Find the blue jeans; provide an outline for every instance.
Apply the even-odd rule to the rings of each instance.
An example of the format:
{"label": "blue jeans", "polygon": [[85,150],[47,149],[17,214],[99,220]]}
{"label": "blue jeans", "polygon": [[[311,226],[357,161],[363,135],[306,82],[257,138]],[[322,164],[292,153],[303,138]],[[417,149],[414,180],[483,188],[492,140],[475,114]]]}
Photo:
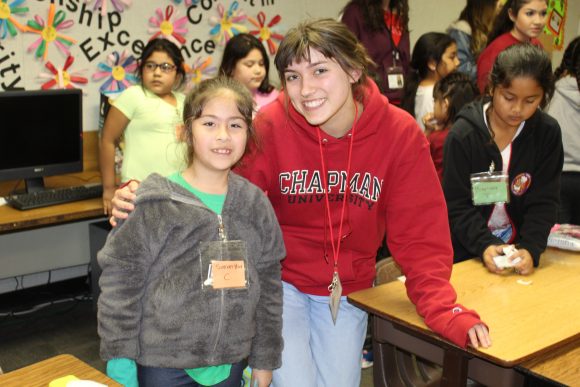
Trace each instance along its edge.
{"label": "blue jeans", "polygon": [[[137,370],[139,387],[203,387],[196,382],[182,369],[166,368],[161,368],[144,366],[137,364]],[[242,382],[242,373],[247,363],[246,360],[233,364],[231,369],[230,376],[225,380],[213,386],[215,387],[240,387]]]}
{"label": "blue jeans", "polygon": [[282,368],[273,371],[273,387],[356,387],[360,386],[361,368],[361,356],[368,323],[367,313],[347,303],[346,297],[342,297],[336,325],[333,324],[328,303],[330,297],[304,294],[288,283],[283,282],[283,328],[284,348],[282,354]]}

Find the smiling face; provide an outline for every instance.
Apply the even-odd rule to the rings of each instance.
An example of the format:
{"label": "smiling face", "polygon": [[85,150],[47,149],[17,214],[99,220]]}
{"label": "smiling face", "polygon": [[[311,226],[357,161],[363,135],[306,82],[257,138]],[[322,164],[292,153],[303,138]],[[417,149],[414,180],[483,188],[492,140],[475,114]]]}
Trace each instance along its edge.
{"label": "smiling face", "polygon": [[193,120],[191,125],[193,149],[193,161],[192,166],[199,176],[209,173],[228,173],[232,166],[240,160],[244,153],[248,136],[248,127],[243,116],[239,111],[236,102],[235,95],[232,91],[223,89],[214,97],[207,101],[199,118]]}
{"label": "smiling face", "polygon": [[[152,92],[161,97],[165,96],[171,93],[177,78],[177,72],[175,66],[175,64],[171,58],[166,52],[160,51],[155,51],[144,61],[145,65],[142,74],[142,82],[145,87]],[[161,67],[157,66],[152,70],[147,67],[147,63],[159,65],[166,63],[174,67],[169,72],[164,72]]]}
{"label": "smiling face", "polygon": [[266,71],[262,54],[258,49],[252,49],[247,56],[239,60],[236,64],[232,73],[232,77],[240,82],[248,88],[251,92],[255,92],[259,87],[266,75]]}
{"label": "smiling face", "polygon": [[295,60],[284,70],[285,86],[287,94],[294,108],[313,126],[318,126],[327,133],[335,137],[341,137],[349,131],[354,120],[355,110],[355,104],[352,92],[352,85],[360,78],[360,71],[353,70],[348,73],[334,60],[326,57],[316,50],[309,48],[310,61],[304,60],[299,62]]}
{"label": "smiling face", "polygon": [[511,33],[517,39],[523,42],[528,41],[532,38],[537,38],[541,33],[545,25],[547,17],[547,5],[545,0],[532,0],[520,8],[516,15],[512,12],[511,8],[508,12],[510,18],[514,23]]}
{"label": "smiling face", "polygon": [[542,88],[534,79],[527,77],[518,77],[513,79],[509,87],[497,86],[492,92],[492,107],[490,118],[494,124],[501,128],[510,129],[516,128],[524,121],[531,117],[538,108],[544,97],[544,92]]}

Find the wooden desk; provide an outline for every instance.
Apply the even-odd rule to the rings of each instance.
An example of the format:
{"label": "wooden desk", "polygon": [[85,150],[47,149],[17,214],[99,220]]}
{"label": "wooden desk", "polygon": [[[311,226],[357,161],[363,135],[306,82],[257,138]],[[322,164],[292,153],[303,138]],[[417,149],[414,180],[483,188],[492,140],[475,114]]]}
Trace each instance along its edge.
{"label": "wooden desk", "polygon": [[528,361],[522,364],[519,368],[524,372],[529,373],[537,377],[553,380],[568,386],[580,386],[580,345],[573,343],[571,345],[565,346],[547,354],[545,357],[540,357]]}
{"label": "wooden desk", "polygon": [[[28,278],[21,277],[20,284],[26,283],[29,287],[44,284],[46,278],[69,278],[85,271],[81,266],[88,264],[90,260],[89,247],[89,224],[97,219],[105,219],[101,198],[87,200],[23,211],[18,210],[6,205],[0,206],[0,290],[4,292],[13,290],[12,277],[32,275]],[[45,178],[45,186],[52,187],[75,186],[101,182],[97,159],[97,132],[84,132],[84,172]],[[4,196],[13,191],[24,187],[23,181],[2,181],[0,185],[0,196]],[[53,277],[48,273],[56,269],[63,269]]]}
{"label": "wooden desk", "polygon": [[82,380],[91,380],[112,387],[122,387],[122,385],[116,382],[105,375],[72,355],[63,354],[2,375],[0,375],[0,385],[4,387],[46,387],[53,380],[69,375],[73,375]]}
{"label": "wooden desk", "polygon": [[[0,234],[3,233],[82,220],[104,216],[101,198],[87,200],[30,210],[20,211],[6,205],[0,206]],[[84,172],[44,178],[46,186],[51,188],[73,186],[101,182],[97,159],[98,155],[98,132],[84,132],[83,151],[84,155],[83,166]],[[8,182],[0,182],[0,196],[4,196],[14,189],[24,188],[22,181],[18,187],[17,182],[10,181]]]}
{"label": "wooden desk", "polygon": [[75,221],[103,217],[104,215],[102,203],[102,198],[85,200],[24,211],[17,210],[7,205],[0,206],[0,234],[3,233],[28,229],[44,226],[48,226]]}
{"label": "wooden desk", "polygon": [[[458,294],[458,301],[467,307],[475,309],[489,326],[493,345],[489,349],[464,350],[441,338],[426,327],[406,295],[404,284],[397,281],[350,294],[348,298],[351,303],[375,315],[374,324],[375,364],[382,364],[383,345],[393,345],[444,366],[442,384],[446,386],[459,385],[465,386],[467,376],[481,383],[497,386],[515,386],[523,384],[523,377],[512,369],[528,361],[547,358],[550,353],[568,344],[577,349],[580,342],[580,311],[577,305],[580,288],[580,254],[553,249],[549,249],[543,254],[540,266],[533,275],[526,277],[514,275],[501,276],[489,273],[478,260],[467,261],[454,265],[451,281]],[[389,375],[376,375],[382,367],[375,367],[375,386],[382,386]],[[533,281],[530,285],[521,284],[518,280]]]}

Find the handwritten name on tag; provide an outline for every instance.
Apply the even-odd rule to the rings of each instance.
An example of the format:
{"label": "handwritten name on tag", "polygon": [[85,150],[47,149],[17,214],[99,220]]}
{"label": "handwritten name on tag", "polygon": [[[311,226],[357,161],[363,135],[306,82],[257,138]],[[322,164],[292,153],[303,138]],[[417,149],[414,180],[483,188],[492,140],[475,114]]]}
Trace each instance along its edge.
{"label": "handwritten name on tag", "polygon": [[244,260],[238,260],[236,261],[212,261],[212,271],[213,289],[232,288],[239,288],[247,286],[246,285]]}

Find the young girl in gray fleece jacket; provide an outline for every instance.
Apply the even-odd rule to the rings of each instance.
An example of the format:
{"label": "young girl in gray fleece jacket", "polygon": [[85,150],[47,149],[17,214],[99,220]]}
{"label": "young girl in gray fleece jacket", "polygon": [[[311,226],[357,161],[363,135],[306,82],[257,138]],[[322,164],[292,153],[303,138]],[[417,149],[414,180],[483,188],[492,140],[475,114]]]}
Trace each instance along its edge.
{"label": "young girl in gray fleece jacket", "polygon": [[252,385],[269,386],[273,369],[280,367],[282,346],[281,329],[282,296],[280,260],[285,256],[282,235],[270,202],[261,190],[230,170],[245,153],[247,143],[254,140],[252,121],[253,98],[242,85],[230,78],[217,78],[204,81],[187,97],[184,110],[184,125],[179,134],[188,147],[188,168],[166,178],[156,174],[150,176],[139,186],[136,210],[112,230],[103,249],[98,253],[98,261],[102,269],[98,316],[102,358],[108,361],[107,374],[127,386],[239,386],[246,361],[253,368]]}

